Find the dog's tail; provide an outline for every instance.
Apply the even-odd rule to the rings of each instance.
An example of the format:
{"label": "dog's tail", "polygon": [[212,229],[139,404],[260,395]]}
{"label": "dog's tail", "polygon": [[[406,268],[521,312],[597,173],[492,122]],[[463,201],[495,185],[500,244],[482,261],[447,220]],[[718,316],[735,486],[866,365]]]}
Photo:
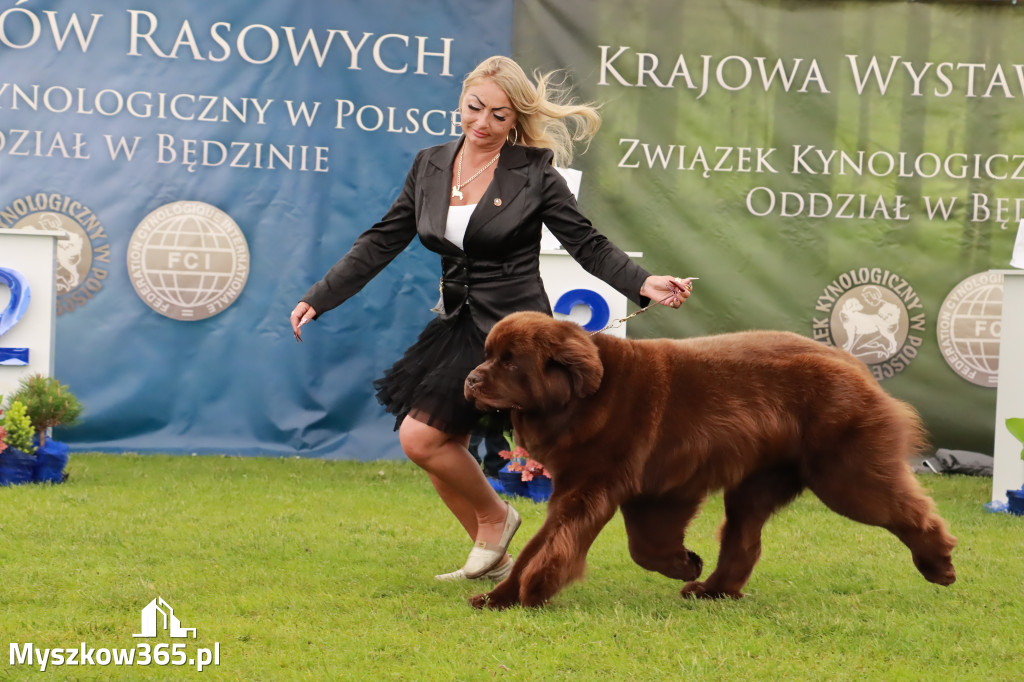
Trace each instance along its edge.
{"label": "dog's tail", "polygon": [[893,404],[893,414],[900,440],[895,450],[907,459],[923,454],[930,446],[928,434],[921,417],[917,410],[910,404],[902,400],[889,396]]}

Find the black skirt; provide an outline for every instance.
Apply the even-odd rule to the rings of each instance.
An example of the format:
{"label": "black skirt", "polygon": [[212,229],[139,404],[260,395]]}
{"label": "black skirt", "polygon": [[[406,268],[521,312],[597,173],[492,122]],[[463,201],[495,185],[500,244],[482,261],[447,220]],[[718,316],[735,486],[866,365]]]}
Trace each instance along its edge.
{"label": "black skirt", "polygon": [[508,415],[480,412],[464,396],[464,382],[469,373],[483,361],[485,334],[476,326],[468,309],[464,308],[456,317],[446,320],[437,317],[425,327],[416,341],[383,377],[374,382],[378,400],[390,414],[396,415],[395,430],[399,428],[403,419],[412,412],[415,418],[449,434],[466,435],[478,430],[502,431],[508,423]]}

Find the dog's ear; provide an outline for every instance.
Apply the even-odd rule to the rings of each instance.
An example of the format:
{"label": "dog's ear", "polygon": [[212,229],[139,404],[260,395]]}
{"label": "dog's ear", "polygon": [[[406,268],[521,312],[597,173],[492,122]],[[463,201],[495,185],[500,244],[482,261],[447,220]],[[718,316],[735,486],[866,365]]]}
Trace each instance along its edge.
{"label": "dog's ear", "polygon": [[597,391],[603,378],[603,367],[596,344],[577,327],[570,333],[563,335],[553,347],[552,360],[566,369],[571,379],[573,391],[577,397],[583,398],[591,395]]}

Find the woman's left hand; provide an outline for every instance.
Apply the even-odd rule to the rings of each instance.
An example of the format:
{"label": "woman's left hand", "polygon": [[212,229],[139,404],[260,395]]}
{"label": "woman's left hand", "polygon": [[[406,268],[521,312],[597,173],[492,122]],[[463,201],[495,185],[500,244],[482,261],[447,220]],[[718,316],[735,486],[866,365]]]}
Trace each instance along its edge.
{"label": "woman's left hand", "polygon": [[675,308],[679,308],[692,293],[692,278],[681,278],[665,275],[652,275],[647,278],[639,293],[657,303]]}

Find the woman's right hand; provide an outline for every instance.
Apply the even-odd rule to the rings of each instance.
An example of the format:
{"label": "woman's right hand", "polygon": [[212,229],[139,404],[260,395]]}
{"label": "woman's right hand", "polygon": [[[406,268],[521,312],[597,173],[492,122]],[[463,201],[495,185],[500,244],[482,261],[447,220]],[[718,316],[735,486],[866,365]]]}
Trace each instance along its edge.
{"label": "woman's right hand", "polygon": [[301,327],[316,316],[316,312],[307,302],[299,302],[293,310],[290,316],[290,320],[294,335],[298,343],[302,343],[301,332]]}

